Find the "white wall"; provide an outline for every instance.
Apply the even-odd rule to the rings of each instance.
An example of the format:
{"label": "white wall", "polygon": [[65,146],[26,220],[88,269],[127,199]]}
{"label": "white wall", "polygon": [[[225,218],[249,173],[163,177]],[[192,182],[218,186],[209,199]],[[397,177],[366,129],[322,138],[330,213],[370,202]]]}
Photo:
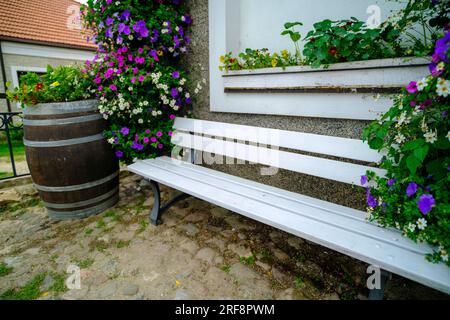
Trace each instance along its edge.
{"label": "white wall", "polygon": [[[369,6],[379,5],[382,22],[394,10],[404,6],[396,2],[381,0],[209,0],[210,72],[210,106],[212,112],[224,112],[314,117],[355,119],[366,120],[375,119],[379,113],[387,110],[391,104],[389,97],[380,99],[372,93],[362,94],[358,93],[344,94],[306,93],[295,92],[279,93],[256,93],[252,92],[224,93],[225,84],[223,74],[219,69],[219,57],[227,52],[232,51],[236,54],[246,48],[256,49],[265,47],[271,50],[294,49],[290,40],[280,35],[284,23],[290,21],[302,21],[304,25],[301,30],[303,37],[311,29],[314,23],[328,18],[333,20],[348,19],[353,16],[363,21],[367,20],[371,14],[366,13]],[[410,81],[403,79],[402,83]]]}
{"label": "white wall", "polygon": [[374,5],[378,5],[381,10],[381,21],[385,20],[391,13],[391,9],[397,9],[404,6],[395,2],[383,0],[232,0],[240,9],[240,22],[239,43],[238,48],[241,52],[247,48],[267,48],[273,51],[279,51],[284,49],[295,50],[288,36],[284,37],[280,35],[282,31],[285,22],[299,21],[304,23],[303,27],[297,27],[304,38],[308,31],[313,29],[313,23],[326,19],[337,20],[344,19],[348,19],[353,16],[365,22],[369,18],[370,14],[366,13],[369,6]]}

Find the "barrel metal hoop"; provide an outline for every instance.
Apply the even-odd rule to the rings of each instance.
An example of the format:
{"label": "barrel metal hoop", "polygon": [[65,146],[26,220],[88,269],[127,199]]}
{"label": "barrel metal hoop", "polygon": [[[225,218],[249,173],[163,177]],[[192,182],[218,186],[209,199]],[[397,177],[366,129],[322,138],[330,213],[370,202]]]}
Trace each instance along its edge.
{"label": "barrel metal hoop", "polygon": [[58,220],[65,220],[80,219],[88,217],[99,213],[111,207],[119,201],[119,193],[108,200],[96,206],[87,209],[83,209],[74,211],[62,212],[64,211],[55,211],[47,208],[50,218]]}
{"label": "barrel metal hoop", "polygon": [[87,200],[73,203],[61,204],[54,203],[44,202],[45,207],[57,209],[66,209],[77,208],[91,205],[107,199],[109,198],[119,191],[119,187],[117,187],[112,190],[100,196]]}
{"label": "barrel metal hoop", "polygon": [[89,122],[102,119],[102,115],[98,114],[92,114],[94,115],[89,115],[85,116],[68,118],[58,119],[54,119],[36,120],[24,119],[22,123],[26,126],[55,126],[62,125],[75,124]]}
{"label": "barrel metal hoop", "polygon": [[47,103],[29,107],[25,108],[22,112],[26,115],[54,115],[76,113],[98,111],[98,102],[95,100],[86,100],[84,101],[78,101],[58,103]]}
{"label": "barrel metal hoop", "polygon": [[58,147],[74,145],[87,143],[96,141],[104,139],[104,138],[103,134],[95,134],[97,135],[88,136],[80,138],[52,141],[33,141],[25,139],[22,141],[24,141],[24,145],[28,147],[45,148]]}
{"label": "barrel metal hoop", "polygon": [[34,184],[35,188],[40,191],[49,192],[62,192],[77,191],[90,188],[95,187],[110,181],[117,177],[119,175],[119,171],[116,171],[116,172],[106,177],[92,182],[76,185],[69,186],[55,187],[43,186],[38,184]]}

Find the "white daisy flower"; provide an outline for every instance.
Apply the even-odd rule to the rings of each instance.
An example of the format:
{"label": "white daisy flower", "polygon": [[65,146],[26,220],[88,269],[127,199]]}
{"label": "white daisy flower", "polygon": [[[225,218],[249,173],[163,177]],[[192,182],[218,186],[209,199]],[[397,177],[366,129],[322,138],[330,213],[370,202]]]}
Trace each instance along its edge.
{"label": "white daisy flower", "polygon": [[416,225],[412,223],[410,223],[407,228],[410,230],[408,231],[414,232],[416,228]]}
{"label": "white daisy flower", "polygon": [[400,133],[395,137],[395,141],[399,144],[403,143],[406,139],[404,135]]}
{"label": "white daisy flower", "polygon": [[424,78],[420,80],[417,83],[417,87],[418,91],[422,91],[423,89],[427,87],[428,83],[428,79],[426,78]]}
{"label": "white daisy flower", "polygon": [[426,219],[422,218],[421,218],[417,220],[417,227],[419,230],[423,230],[427,227],[427,223]]}
{"label": "white daisy flower", "polygon": [[427,143],[431,143],[432,144],[437,141],[437,133],[432,131],[429,131],[424,134],[424,138],[425,138]]}

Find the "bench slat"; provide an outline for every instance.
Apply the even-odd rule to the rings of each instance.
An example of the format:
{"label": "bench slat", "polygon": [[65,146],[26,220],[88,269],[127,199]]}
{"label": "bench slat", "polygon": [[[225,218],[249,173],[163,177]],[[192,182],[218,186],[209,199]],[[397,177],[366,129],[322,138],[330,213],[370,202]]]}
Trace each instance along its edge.
{"label": "bench slat", "polygon": [[384,170],[361,165],[309,156],[249,145],[188,134],[183,132],[176,132],[172,138],[172,143],[185,148],[191,148],[205,152],[248,161],[274,167],[307,174],[323,178],[356,185],[359,185],[360,177],[365,174],[367,170],[371,170],[382,176],[386,173]]}
{"label": "bench slat", "polygon": [[[295,212],[264,202],[255,199],[255,195],[248,196],[221,188],[222,180],[218,179],[214,180],[212,176],[206,175],[202,176],[203,182],[193,178],[191,171],[186,170],[181,174],[175,173],[163,159],[140,161],[128,167],[128,170],[145,177],[212,203],[283,230],[371,264],[377,265],[388,271],[398,274],[445,292],[450,293],[450,269],[443,264],[435,265],[430,263],[425,260],[422,254],[401,247],[395,242],[382,242],[359,232],[353,232],[346,228],[342,228],[322,220],[309,216],[315,214],[314,208],[305,206],[300,212]],[[357,223],[357,219],[347,219],[347,222]],[[366,224],[376,230],[380,228]],[[232,180],[231,175],[227,180]],[[239,184],[243,187],[242,180]],[[391,232],[389,229],[384,232]]]}
{"label": "bench slat", "polygon": [[357,233],[371,237],[382,242],[387,242],[410,251],[424,255],[432,251],[429,246],[423,245],[418,245],[410,240],[402,236],[400,232],[394,229],[388,229],[377,227],[374,228],[374,224],[366,222],[364,212],[338,205],[334,205],[325,201],[321,201],[320,207],[317,207],[309,200],[314,199],[303,196],[303,200],[300,194],[290,193],[288,197],[281,192],[281,189],[275,188],[260,184],[256,188],[253,184],[246,183],[250,180],[240,179],[232,175],[224,174],[223,176],[217,175],[217,171],[191,164],[186,162],[174,160],[168,157],[163,157],[144,161],[146,164],[160,168],[190,179],[217,187],[223,190],[245,196],[263,203],[277,207],[295,214],[304,215],[312,219],[318,220]]}
{"label": "bench slat", "polygon": [[183,118],[176,118],[174,128],[178,130],[183,131],[205,134],[214,136],[240,140],[256,143],[309,152],[369,162],[379,162],[382,157],[378,152],[369,148],[367,144],[360,140],[321,135],[290,131],[233,124]]}

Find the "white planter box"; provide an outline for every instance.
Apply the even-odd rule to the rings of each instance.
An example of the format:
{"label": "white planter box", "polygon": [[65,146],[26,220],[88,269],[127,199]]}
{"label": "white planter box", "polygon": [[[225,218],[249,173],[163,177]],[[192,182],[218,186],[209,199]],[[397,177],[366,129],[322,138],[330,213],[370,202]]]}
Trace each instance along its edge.
{"label": "white planter box", "polygon": [[225,99],[227,107],[216,111],[292,115],[301,116],[371,120],[387,110],[392,105],[391,96],[398,92],[411,81],[419,79],[429,74],[428,67],[430,60],[425,58],[395,58],[334,64],[326,68],[315,69],[308,66],[280,68],[234,71],[224,72],[222,76]]}

